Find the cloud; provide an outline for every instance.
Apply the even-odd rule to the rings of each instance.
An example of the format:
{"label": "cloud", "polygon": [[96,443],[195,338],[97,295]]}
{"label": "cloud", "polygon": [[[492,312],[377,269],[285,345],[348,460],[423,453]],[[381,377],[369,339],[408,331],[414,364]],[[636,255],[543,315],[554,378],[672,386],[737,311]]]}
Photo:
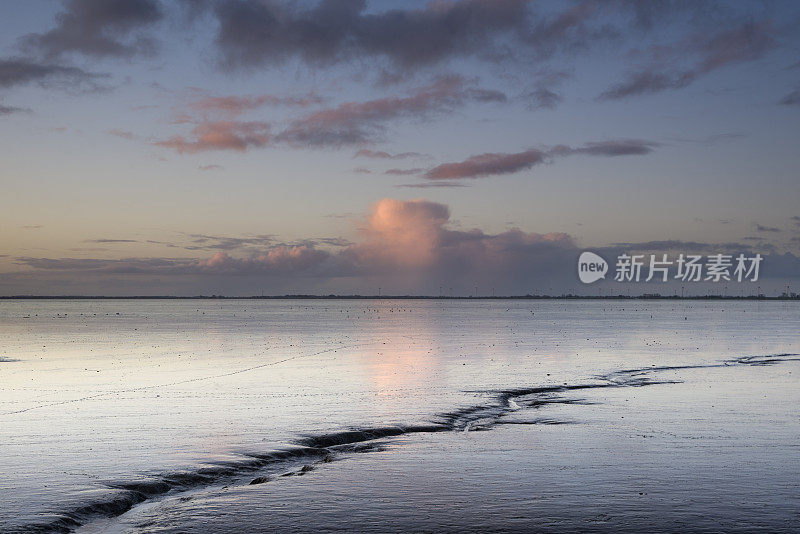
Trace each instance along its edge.
{"label": "cloud", "polygon": [[0,88],[6,88],[35,82],[44,87],[75,88],[89,90],[96,90],[100,88],[96,81],[108,75],[91,73],[79,68],[51,63],[43,63],[24,58],[2,58],[0,62]]}
{"label": "cloud", "polygon": [[278,245],[274,236],[265,234],[256,235],[234,236],[221,236],[202,234],[182,234],[181,238],[171,241],[146,240],[147,243],[161,245],[171,248],[178,248],[189,251],[224,251],[228,252],[237,250],[252,252],[254,248],[258,247],[263,248]]}
{"label": "cloud", "polygon": [[154,41],[140,31],[162,19],[163,15],[160,2],[153,0],[65,0],[65,10],[57,14],[55,27],[44,33],[30,34],[22,38],[22,43],[25,48],[36,51],[51,59],[59,57],[67,53],[75,53],[98,57],[108,56],[117,57],[128,57],[139,54],[151,54],[154,50]]}
{"label": "cloud", "polygon": [[685,87],[693,81],[696,76],[691,72],[686,72],[674,74],[666,74],[649,71],[644,71],[630,74],[627,80],[615,85],[601,94],[600,100],[612,100],[621,99],[633,96],[656,93],[669,89],[677,89]]}
{"label": "cloud", "polygon": [[780,104],[785,105],[800,105],[800,89],[796,89],[788,94],[780,100]]}
{"label": "cloud", "polygon": [[384,174],[389,175],[396,175],[400,176],[409,175],[413,175],[418,174],[424,170],[420,168],[402,169],[398,168],[392,168],[394,169],[389,169],[384,172]]}
{"label": "cloud", "polygon": [[216,236],[201,234],[189,234],[192,244],[183,246],[186,250],[216,250],[229,251],[248,246],[262,246],[274,244],[275,237],[271,235],[260,235],[245,237]]}
{"label": "cloud", "polygon": [[402,68],[409,68],[432,64],[453,57],[482,56],[500,47],[500,40],[511,40],[521,43],[519,37],[528,27],[527,0],[463,0],[459,2],[432,2],[420,9],[393,9],[381,12],[368,11],[366,0],[322,0],[311,8],[292,3],[262,2],[254,0],[224,0],[215,3],[214,13],[220,25],[216,41],[226,64],[243,67],[273,64],[297,57],[312,65],[322,65],[368,57],[388,59],[391,63]]}
{"label": "cloud", "polygon": [[450,180],[476,178],[515,173],[549,161],[552,157],[564,157],[577,154],[612,157],[649,154],[659,143],[642,140],[628,139],[594,142],[590,142],[578,147],[573,147],[561,145],[546,150],[532,149],[516,153],[486,153],[470,157],[460,162],[447,163],[441,164],[425,172],[424,177],[430,180]]}
{"label": "cloud", "polygon": [[697,36],[693,41],[694,46],[701,51],[703,57],[697,70],[698,74],[705,74],[728,64],[758,59],[777,44],[773,39],[774,29],[769,21],[756,22],[748,21],[738,27],[721,31],[709,37],[705,36]]}
{"label": "cloud", "polygon": [[[526,233],[516,229],[497,234],[487,234],[479,230],[460,231],[447,228],[450,217],[449,208],[445,205],[421,199],[406,201],[394,199],[383,199],[374,205],[360,233],[362,240],[342,252],[342,256],[360,273],[391,272],[410,269],[418,272],[455,277],[468,276],[492,266],[502,270],[522,270],[522,260],[560,248],[573,248],[573,243],[569,235],[558,233],[544,234]],[[535,263],[528,267],[535,268]]]}
{"label": "cloud", "polygon": [[115,128],[107,131],[108,134],[114,136],[129,140],[132,140],[136,138],[135,134],[129,131]]}
{"label": "cloud", "polygon": [[[274,135],[270,135],[270,124],[263,122],[244,122],[233,120],[209,120],[205,118],[195,125],[190,138],[177,136],[154,144],[175,150],[181,153],[191,153],[210,150],[230,149],[242,151],[252,147],[263,147],[275,142],[298,148],[335,147],[373,142],[383,134],[389,121],[402,118],[426,118],[434,114],[449,111],[470,101],[488,102],[501,102],[507,100],[503,93],[476,87],[473,81],[454,75],[438,77],[432,84],[414,89],[406,96],[395,96],[360,102],[347,102],[331,108],[322,109],[290,122],[288,126]],[[241,102],[223,105],[220,101],[214,101],[215,109],[225,109],[234,114],[243,109]],[[177,122],[195,122],[191,115],[178,116]]]}
{"label": "cloud", "polygon": [[711,253],[748,252],[754,250],[753,246],[745,243],[731,242],[714,243],[678,240],[654,240],[656,241],[638,242],[628,242],[612,243],[609,247],[616,249],[624,249],[628,251],[645,252],[667,252],[690,253]]}
{"label": "cloud", "polygon": [[728,132],[722,133],[714,134],[699,138],[693,138],[673,137],[671,140],[708,146],[714,146],[723,143],[745,138],[748,135],[738,132]]}
{"label": "cloud", "polygon": [[202,113],[220,113],[232,117],[238,116],[248,111],[256,109],[266,105],[293,107],[306,107],[322,103],[324,99],[316,94],[310,93],[305,95],[284,97],[272,95],[218,96],[205,96],[195,100],[188,105],[190,110]]}
{"label": "cloud", "polygon": [[421,189],[430,188],[441,188],[464,187],[468,187],[468,185],[463,183],[451,182],[437,181],[439,182],[425,182],[419,183],[399,184],[394,187],[401,188],[417,188]]}
{"label": "cloud", "polygon": [[530,109],[553,109],[562,102],[563,97],[552,90],[547,88],[538,88],[526,94],[525,97],[529,103],[528,105]]}
{"label": "cloud", "polygon": [[27,108],[23,108],[11,106],[7,106],[0,103],[0,116],[5,115],[9,115],[15,113],[27,113],[32,111]]}
{"label": "cloud", "polygon": [[[536,257],[545,262],[556,261],[560,253],[548,260],[548,253],[571,251],[574,247],[569,235],[558,233],[544,234],[528,233],[515,229],[496,234],[488,234],[476,229],[467,231],[449,229],[450,211],[446,205],[424,200],[409,200],[383,199],[375,204],[359,229],[359,240],[354,243],[342,238],[326,238],[312,239],[300,244],[271,244],[271,236],[249,238],[224,238],[199,234],[193,236],[199,248],[222,248],[206,259],[158,258],[124,258],[113,260],[85,258],[16,258],[18,264],[45,271],[68,271],[101,274],[226,275],[265,274],[269,275],[338,277],[369,276],[400,272],[423,274],[452,279],[481,271],[499,269],[504,272],[527,273],[537,265],[528,261]],[[242,257],[234,257],[228,252],[246,243],[255,244],[260,241],[268,249]],[[335,247],[340,250],[335,253],[317,248],[318,244]],[[121,240],[102,239],[91,242],[116,242]]]}
{"label": "cloud", "polygon": [[378,151],[366,149],[360,149],[354,154],[353,158],[365,157],[363,158],[384,159],[393,159],[391,160],[402,159],[415,158],[428,157],[424,154],[413,152],[406,152],[393,154],[383,151]]}
{"label": "cloud", "polygon": [[234,258],[223,252],[218,252],[207,260],[200,260],[196,263],[189,266],[190,271],[202,273],[227,274],[249,274],[253,273],[272,274],[298,274],[308,270],[320,264],[320,262],[328,258],[329,253],[304,245],[299,246],[277,246],[262,254],[248,258]]}
{"label": "cloud", "polygon": [[433,261],[436,250],[441,241],[443,227],[450,217],[449,208],[445,205],[424,200],[403,201],[392,199],[383,199],[375,204],[365,226],[362,230],[362,236],[365,240],[348,251],[356,264],[385,267],[390,264],[392,268],[406,266],[419,266]]}
{"label": "cloud", "polygon": [[167,140],[154,142],[155,145],[174,150],[181,154],[215,150],[231,150],[243,152],[250,148],[258,148],[267,146],[272,139],[269,123],[261,122],[213,121],[197,124],[192,131],[192,137],[175,136]]}
{"label": "cloud", "polygon": [[503,93],[474,87],[474,83],[459,76],[451,75],[438,78],[433,84],[413,90],[408,96],[398,97],[389,97],[363,102],[350,102],[341,104],[333,108],[320,110],[293,122],[282,132],[276,136],[276,140],[303,147],[340,146],[373,142],[385,131],[385,123],[393,119],[415,117],[427,117],[434,113],[449,111],[470,101],[491,102],[502,102],[507,99]]}
{"label": "cloud", "polygon": [[667,46],[655,47],[654,62],[662,64],[679,63],[686,57],[694,58],[694,65],[690,67],[672,67],[661,65],[656,65],[630,74],[627,79],[611,87],[599,96],[599,100],[614,100],[686,87],[704,75],[727,65],[755,60],[760,58],[777,45],[772,37],[773,31],[771,24],[767,21],[758,22],[748,21],[734,28],[727,28],[712,34],[703,33],[693,36],[677,46]]}
{"label": "cloud", "polygon": [[45,258],[21,257],[16,259],[16,263],[41,270],[74,271],[89,273],[103,272],[108,273],[141,273],[156,272],[161,269],[172,267],[183,260],[159,258],[135,258],[113,259],[77,258]]}
{"label": "cloud", "polygon": [[114,239],[102,238],[100,239],[96,239],[84,240],[84,242],[91,243],[103,244],[114,243],[137,243],[139,240],[125,239]]}
{"label": "cloud", "polygon": [[223,167],[217,164],[210,164],[208,165],[202,165],[198,167],[199,170],[206,171],[221,170],[224,168]]}
{"label": "cloud", "polygon": [[[234,255],[235,241],[224,245],[231,250],[215,250],[209,258],[131,258],[109,259],[83,258],[16,258],[15,262],[30,269],[13,275],[35,277],[37,272],[53,273],[41,277],[70,275],[78,279],[100,281],[111,275],[129,275],[131,280],[140,275],[171,276],[168,287],[176,287],[190,280],[213,280],[215,284],[231,277],[249,277],[246,288],[258,281],[278,292],[291,288],[382,287],[388,291],[437,293],[439,287],[445,285],[456,293],[471,293],[477,283],[485,293],[492,286],[501,294],[547,293],[556,294],[576,288],[574,268],[580,250],[569,234],[527,232],[514,228],[499,233],[488,233],[478,229],[461,230],[451,222],[449,206],[423,199],[403,200],[386,198],[376,202],[359,226],[355,243],[341,238],[308,239],[295,244],[275,243],[267,236],[231,239],[250,239],[260,250],[249,249]],[[797,279],[800,258],[792,254],[778,254],[773,247],[738,243],[714,243],[674,240],[619,243],[593,249],[609,260],[624,252],[650,253],[747,254],[765,254],[762,277],[766,279]],[[197,234],[194,238],[201,245],[222,245],[222,237]],[[203,288],[209,283],[196,282]],[[320,249],[321,244],[333,249]]]}
{"label": "cloud", "polygon": [[431,169],[424,174],[425,178],[433,180],[443,180],[484,177],[494,175],[511,174],[527,169],[544,162],[547,156],[546,152],[536,149],[531,149],[517,153],[487,153],[473,156],[463,161],[459,162],[441,164]]}
{"label": "cloud", "polygon": [[800,226],[800,216],[793,216],[789,219],[797,226]]}
{"label": "cloud", "polygon": [[549,69],[544,69],[538,73],[533,89],[522,96],[527,103],[527,107],[532,110],[553,109],[559,105],[564,99],[560,94],[555,92],[555,89],[571,76],[568,72]]}
{"label": "cloud", "polygon": [[649,32],[668,21],[677,19],[694,24],[700,24],[720,26],[727,21],[726,16],[730,14],[719,3],[711,1],[699,2],[695,1],[671,0],[644,2],[637,0],[617,0],[617,4],[628,14],[632,16],[635,27]]}
{"label": "cloud", "polygon": [[783,231],[779,228],[766,226],[763,226],[757,223],[754,224],[756,231],[761,232],[777,233]]}
{"label": "cloud", "polygon": [[659,146],[659,143],[637,139],[621,139],[596,142],[589,142],[579,147],[558,146],[548,152],[552,155],[563,156],[575,154],[583,154],[595,156],[603,156],[610,157],[636,155],[645,155],[650,153]]}
{"label": "cloud", "polygon": [[[695,2],[658,2],[662,6],[646,7],[627,1],[601,2],[589,0],[544,6],[528,0],[437,0],[428,2],[423,6],[383,8],[365,0],[323,0],[312,2],[282,2],[254,0],[218,0],[206,3],[219,26],[215,41],[221,56],[220,64],[226,68],[256,68],[296,60],[312,68],[336,64],[375,65],[383,83],[397,83],[413,72],[463,58],[497,64],[514,61],[524,68],[540,64],[557,53],[570,54],[606,43],[619,42],[634,30],[645,28],[652,35],[654,26],[667,26],[678,20],[704,29],[731,23],[720,16],[708,16],[709,6],[697,7]],[[553,86],[539,86],[533,94],[535,106],[549,107],[555,104]]]}
{"label": "cloud", "polygon": [[218,252],[206,259],[151,258],[126,258],[114,260],[73,258],[40,258],[24,257],[16,259],[16,263],[41,270],[52,271],[75,271],[98,274],[151,274],[174,275],[199,275],[300,274],[313,267],[329,256],[327,252],[303,245],[299,246],[276,246],[265,252],[247,258],[236,258],[223,251]]}
{"label": "cloud", "polygon": [[337,247],[345,247],[353,245],[353,242],[345,238],[339,237],[333,237],[331,238],[317,238],[309,241],[310,244],[320,244]]}

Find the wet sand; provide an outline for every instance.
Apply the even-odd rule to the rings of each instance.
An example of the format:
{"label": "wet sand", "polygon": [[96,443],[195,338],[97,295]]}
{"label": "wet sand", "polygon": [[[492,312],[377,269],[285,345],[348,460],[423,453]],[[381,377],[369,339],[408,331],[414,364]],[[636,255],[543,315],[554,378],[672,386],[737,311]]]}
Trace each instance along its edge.
{"label": "wet sand", "polygon": [[4,386],[0,402],[0,430],[8,459],[0,478],[0,523],[9,531],[158,532],[353,530],[377,531],[653,530],[786,531],[797,518],[798,415],[798,308],[791,303],[463,302],[63,302],[12,303],[0,309],[0,332],[11,341],[0,355]]}

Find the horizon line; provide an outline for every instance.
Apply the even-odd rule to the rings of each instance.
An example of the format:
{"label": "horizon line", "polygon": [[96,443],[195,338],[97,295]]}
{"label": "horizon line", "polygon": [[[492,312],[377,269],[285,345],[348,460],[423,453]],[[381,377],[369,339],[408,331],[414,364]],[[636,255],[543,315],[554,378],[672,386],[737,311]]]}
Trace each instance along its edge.
{"label": "horizon line", "polygon": [[128,296],[112,295],[0,295],[0,300],[149,300],[293,300],[414,300],[563,300],[567,299],[580,300],[800,300],[800,294],[785,294],[770,296],[764,294],[745,296],[727,295],[695,295],[675,296],[656,294],[622,295],[581,295],[573,294],[551,295],[503,295],[499,296],[473,295],[458,296],[430,295],[388,295],[334,294],[319,295],[311,294],[255,295],[248,296],[210,295],[179,296],[173,295],[132,295]]}

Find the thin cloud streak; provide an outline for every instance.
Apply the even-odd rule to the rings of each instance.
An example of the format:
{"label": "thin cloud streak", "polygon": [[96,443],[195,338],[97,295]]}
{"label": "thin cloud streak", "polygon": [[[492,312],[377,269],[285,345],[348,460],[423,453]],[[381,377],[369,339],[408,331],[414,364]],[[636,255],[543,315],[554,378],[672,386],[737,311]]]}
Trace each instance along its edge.
{"label": "thin cloud streak", "polygon": [[392,175],[401,176],[414,175],[418,174],[425,169],[418,168],[406,169],[392,168],[394,169],[389,169],[383,172],[386,175]]}
{"label": "thin cloud streak", "polygon": [[599,100],[614,100],[686,87],[701,77],[728,65],[756,60],[762,57],[777,45],[773,37],[774,30],[769,21],[754,22],[748,21],[735,28],[728,28],[711,35],[695,35],[682,44],[672,47],[658,47],[657,52],[660,63],[679,63],[685,56],[696,57],[694,66],[687,68],[665,68],[661,66],[655,66],[630,74],[626,80],[608,89],[599,96]]}
{"label": "thin cloud streak", "polygon": [[391,159],[390,160],[417,158],[429,157],[428,155],[415,152],[405,152],[393,154],[385,151],[379,151],[367,149],[360,149],[354,154],[353,158]]}
{"label": "thin cloud streak", "polygon": [[341,104],[334,108],[324,109],[292,122],[285,130],[276,136],[276,140],[294,146],[308,147],[339,146],[370,143],[381,137],[388,121],[400,118],[426,118],[433,114],[449,111],[470,101],[487,102],[503,102],[507,99],[503,93],[474,87],[474,83],[459,76],[452,75],[441,77],[431,84],[414,90],[406,97],[389,97],[363,102],[350,102]]}
{"label": "thin cloud streak", "polygon": [[440,164],[425,173],[424,177],[431,180],[447,180],[469,178],[477,178],[489,176],[515,173],[542,163],[546,160],[547,154],[541,150],[531,149],[517,153],[487,153],[474,156],[460,162]]}
{"label": "thin cloud streak", "polygon": [[119,239],[103,238],[98,239],[92,239],[84,240],[84,242],[89,243],[105,244],[122,243],[138,243],[138,240],[128,239]]}
{"label": "thin cloud streak", "polygon": [[126,130],[116,128],[107,131],[108,134],[117,137],[129,140],[134,140],[137,136],[131,132]]}
{"label": "thin cloud streak", "polygon": [[[755,250],[753,246],[749,244],[736,242],[726,242],[716,243],[676,240],[656,240],[644,242],[623,242],[610,244],[609,247],[639,252],[681,252],[685,253],[742,252],[750,252]],[[763,246],[757,250],[764,251]]]}
{"label": "thin cloud streak", "polygon": [[104,74],[91,73],[80,68],[53,63],[41,62],[24,58],[13,57],[0,59],[0,88],[5,88],[32,83],[36,83],[41,86],[47,88],[83,89],[89,91],[99,89],[98,80],[109,77]]}
{"label": "thin cloud streak", "polygon": [[800,106],[800,89],[796,89],[788,94],[780,100],[780,105],[795,106]]}
{"label": "thin cloud streak", "polygon": [[1,103],[0,104],[0,115],[10,115],[16,113],[29,113],[32,111],[28,108],[24,108],[12,106],[7,106]]}
{"label": "thin cloud streak", "polygon": [[616,157],[621,156],[645,155],[650,153],[661,144],[655,142],[637,139],[622,139],[594,142],[589,142],[580,147],[572,148],[573,147],[560,146],[550,150],[550,154],[556,156],[564,156],[576,154],[582,154],[594,156]]}
{"label": "thin cloud streak", "polygon": [[581,155],[612,157],[640,155],[647,155],[660,145],[651,141],[632,139],[623,139],[593,142],[589,142],[579,147],[560,145],[546,150],[532,149],[516,153],[488,153],[472,156],[460,162],[446,163],[436,166],[424,173],[423,177],[430,180],[447,180],[470,179],[516,173],[550,161],[554,158]]}
{"label": "thin cloud streak", "polygon": [[238,116],[246,112],[260,108],[267,105],[289,107],[307,107],[323,103],[324,99],[318,95],[311,93],[303,96],[292,96],[284,97],[273,95],[217,96],[204,96],[189,103],[187,107],[193,111],[201,113],[220,113],[233,117]]}
{"label": "thin cloud streak", "polygon": [[469,187],[469,184],[460,183],[454,182],[443,182],[427,182],[417,183],[399,184],[394,187],[401,188],[416,188],[420,189],[435,188],[446,188],[465,187]]}

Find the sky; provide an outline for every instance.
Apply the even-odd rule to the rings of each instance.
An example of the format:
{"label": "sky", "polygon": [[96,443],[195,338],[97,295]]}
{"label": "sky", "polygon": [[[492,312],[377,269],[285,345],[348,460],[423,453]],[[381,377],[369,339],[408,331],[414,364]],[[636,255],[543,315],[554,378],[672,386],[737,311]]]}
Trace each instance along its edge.
{"label": "sky", "polygon": [[[690,284],[686,293],[771,294],[800,286],[800,3],[789,1],[604,0],[545,2],[517,0],[403,1],[153,0],[35,0],[0,3],[0,295],[256,295],[354,293],[454,295],[677,293],[682,282],[635,284],[611,280],[618,255],[740,254],[764,256],[758,281]],[[612,275],[589,286],[578,281],[576,260],[583,250],[594,250],[609,262]]]}

